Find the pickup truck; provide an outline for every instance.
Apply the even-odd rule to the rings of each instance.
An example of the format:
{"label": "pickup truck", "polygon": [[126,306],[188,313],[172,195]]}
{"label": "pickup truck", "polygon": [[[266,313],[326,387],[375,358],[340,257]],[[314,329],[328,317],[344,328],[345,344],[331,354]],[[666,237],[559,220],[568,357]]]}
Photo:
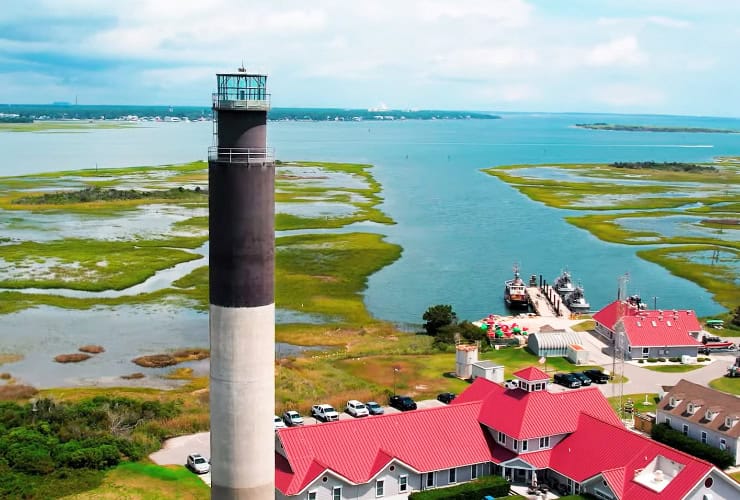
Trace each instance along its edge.
{"label": "pickup truck", "polygon": [[331,405],[325,404],[320,404],[316,405],[313,405],[311,409],[311,415],[318,420],[323,422],[336,421],[339,419],[339,415],[336,411]]}

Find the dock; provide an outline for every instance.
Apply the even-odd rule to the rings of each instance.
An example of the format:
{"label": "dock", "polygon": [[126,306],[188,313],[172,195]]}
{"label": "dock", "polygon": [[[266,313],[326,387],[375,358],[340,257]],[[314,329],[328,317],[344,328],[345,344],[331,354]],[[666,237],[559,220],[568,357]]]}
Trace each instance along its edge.
{"label": "dock", "polygon": [[546,284],[541,287],[526,287],[526,293],[527,297],[536,314],[542,317],[558,317],[571,318],[571,312],[563,302],[558,293],[549,285]]}

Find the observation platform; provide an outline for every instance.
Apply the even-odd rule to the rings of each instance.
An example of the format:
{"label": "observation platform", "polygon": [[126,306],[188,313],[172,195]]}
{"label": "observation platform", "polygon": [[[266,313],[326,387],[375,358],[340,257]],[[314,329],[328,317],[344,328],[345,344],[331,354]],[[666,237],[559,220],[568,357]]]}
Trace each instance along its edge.
{"label": "observation platform", "polygon": [[240,164],[259,165],[267,165],[274,164],[275,160],[274,153],[274,148],[222,148],[213,146],[208,148],[208,161],[217,161]]}

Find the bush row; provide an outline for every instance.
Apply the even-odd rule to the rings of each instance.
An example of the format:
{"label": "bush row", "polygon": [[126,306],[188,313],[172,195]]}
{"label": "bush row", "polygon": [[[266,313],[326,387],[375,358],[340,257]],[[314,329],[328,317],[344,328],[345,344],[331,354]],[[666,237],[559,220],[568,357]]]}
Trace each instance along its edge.
{"label": "bush row", "polygon": [[496,498],[508,496],[510,489],[510,484],[505,478],[498,476],[485,476],[473,481],[451,487],[428,490],[413,493],[409,495],[409,500],[435,500],[442,499],[465,500],[479,500],[488,495]]}
{"label": "bush row", "polygon": [[652,438],[667,445],[709,462],[721,469],[725,469],[734,464],[734,459],[733,455],[726,451],[715,448],[695,440],[672,428],[664,423],[653,426],[651,434]]}

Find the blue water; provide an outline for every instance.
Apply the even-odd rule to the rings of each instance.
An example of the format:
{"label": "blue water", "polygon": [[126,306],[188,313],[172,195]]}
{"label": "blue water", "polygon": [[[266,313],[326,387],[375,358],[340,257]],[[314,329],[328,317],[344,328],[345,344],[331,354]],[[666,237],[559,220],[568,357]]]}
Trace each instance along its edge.
{"label": "blue water", "polygon": [[[419,323],[427,306],[440,303],[452,304],[459,317],[475,319],[489,313],[503,313],[502,282],[511,276],[512,263],[518,262],[524,275],[541,274],[550,282],[567,266],[575,279],[582,281],[592,307],[599,308],[615,298],[618,276],[630,272],[628,290],[665,309],[692,308],[700,315],[714,314],[722,310],[703,289],[635,256],[638,247],[605,243],[563,221],[565,215],[584,212],[551,209],[528,199],[501,181],[480,172],[481,168],[505,164],[633,161],[707,161],[718,155],[740,155],[740,134],[704,134],[595,131],[575,128],[574,123],[599,122],[740,129],[740,120],[725,118],[563,114],[503,114],[502,120],[357,122],[270,122],[269,141],[281,160],[314,160],[374,163],[374,174],[384,187],[382,208],[399,223],[394,226],[367,225],[368,230],[380,232],[405,249],[401,259],[370,277],[365,295],[366,306],[376,317],[398,322]],[[0,175],[80,168],[176,163],[205,158],[212,137],[209,123],[168,123],[142,128],[63,134],[0,133],[0,151],[4,152]]]}

